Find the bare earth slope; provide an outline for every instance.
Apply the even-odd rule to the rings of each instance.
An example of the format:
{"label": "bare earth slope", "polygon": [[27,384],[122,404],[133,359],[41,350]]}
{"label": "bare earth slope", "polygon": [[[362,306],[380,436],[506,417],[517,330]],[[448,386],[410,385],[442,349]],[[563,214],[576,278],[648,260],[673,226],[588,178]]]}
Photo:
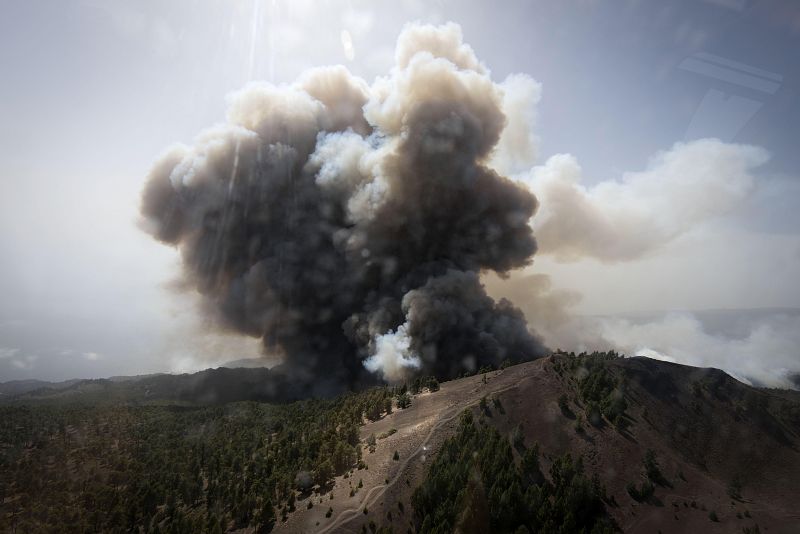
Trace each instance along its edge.
{"label": "bare earth slope", "polygon": [[[779,392],[751,388],[714,369],[699,369],[641,358],[619,359],[606,362],[607,369],[624,384],[624,394],[628,404],[626,430],[618,430],[606,420],[585,423],[585,408],[576,386],[583,370],[564,370],[569,356],[556,355],[539,360],[443,384],[439,392],[414,395],[411,406],[362,427],[363,440],[373,433],[378,438],[374,453],[364,444],[363,455],[367,467],[336,478],[334,487],[326,493],[302,497],[286,522],[276,523],[276,532],[359,532],[371,522],[399,533],[416,530],[410,496],[425,477],[427,467],[443,441],[454,432],[458,416],[465,408],[474,410],[507,436],[520,424],[526,445],[540,443],[542,471],[548,472],[552,459],[566,452],[583,457],[589,476],[597,472],[609,495],[608,511],[622,531],[647,533],[694,532],[741,532],[758,524],[761,532],[786,533],[800,532],[800,415],[795,396]],[[653,451],[664,479],[650,498],[637,503],[626,490],[626,485],[644,480],[643,460],[648,449]],[[489,399],[487,410],[478,409],[482,396]],[[733,498],[730,490],[737,479],[741,488]],[[567,410],[558,405],[561,395],[567,398]],[[579,429],[575,419],[584,419]]]}

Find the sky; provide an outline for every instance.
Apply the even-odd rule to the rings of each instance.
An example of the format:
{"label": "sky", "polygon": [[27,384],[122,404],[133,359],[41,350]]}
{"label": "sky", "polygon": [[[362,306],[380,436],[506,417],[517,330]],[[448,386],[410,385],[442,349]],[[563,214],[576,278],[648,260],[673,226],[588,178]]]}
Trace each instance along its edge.
{"label": "sky", "polygon": [[[7,1],[0,19],[0,291],[0,381],[25,378],[58,379],[194,370],[260,354],[258,340],[218,334],[196,314],[193,295],[175,289],[180,260],[175,250],[156,243],[137,225],[140,194],[150,166],[174,142],[191,143],[200,130],[225,120],[226,96],[254,79],[289,84],[310,67],[340,63],[369,83],[392,68],[396,38],[407,23],[458,24],[465,39],[498,82],[522,73],[519,128],[526,140],[523,157],[497,166],[537,194],[542,206],[532,223],[541,245],[534,264],[504,281],[491,276],[484,278],[492,294],[513,299],[552,347],[578,348],[607,347],[700,365],[715,365],[745,379],[781,386],[785,373],[800,371],[800,158],[800,58],[800,7],[790,0],[575,1],[481,2],[473,1],[403,1],[383,2],[280,0],[129,2],[121,0]],[[703,310],[739,310],[738,315],[711,316]]]}

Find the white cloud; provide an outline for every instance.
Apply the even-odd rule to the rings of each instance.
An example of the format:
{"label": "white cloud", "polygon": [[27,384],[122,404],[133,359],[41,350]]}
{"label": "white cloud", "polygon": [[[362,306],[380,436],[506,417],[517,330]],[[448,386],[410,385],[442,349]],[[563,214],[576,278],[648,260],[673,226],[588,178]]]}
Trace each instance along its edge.
{"label": "white cloud", "polygon": [[371,31],[374,26],[375,19],[374,12],[361,9],[357,10],[352,8],[344,11],[341,17],[343,27],[349,31],[354,37],[362,37]]}
{"label": "white cloud", "polygon": [[538,151],[539,139],[535,134],[536,108],[541,98],[542,90],[542,85],[531,77],[523,74],[514,74],[506,78],[500,85],[503,96],[502,105],[502,110],[506,117],[507,122],[490,160],[490,165],[502,175],[511,175],[527,171],[535,164]]}
{"label": "white cloud", "polygon": [[352,62],[355,58],[355,51],[352,37],[348,30],[341,30],[341,41],[344,55],[347,60]]}
{"label": "white cloud", "polygon": [[755,178],[751,171],[768,160],[768,153],[760,147],[725,143],[716,139],[704,139],[686,143],[677,143],[669,150],[655,154],[645,171],[624,173],[620,180],[603,181],[589,188],[581,184],[583,172],[576,159],[568,154],[555,155],[523,177],[540,201],[540,211],[532,220],[540,246],[540,253],[553,255],[558,261],[573,261],[589,257],[605,262],[628,261],[642,257],[710,219],[729,212],[745,200],[754,188]]}
{"label": "white cloud", "polygon": [[0,359],[9,359],[15,357],[19,353],[20,349],[16,348],[0,347]]}
{"label": "white cloud", "polygon": [[[745,310],[729,310],[721,312],[655,312],[633,318],[608,315],[578,315],[573,312],[582,300],[578,292],[554,288],[546,274],[517,273],[506,279],[486,274],[483,281],[493,298],[512,298],[525,314],[532,328],[538,332],[550,348],[574,351],[616,350],[629,356],[636,355],[693,366],[719,368],[739,379],[773,387],[795,387],[787,377],[800,372],[800,311],[788,308],[783,311]],[[673,291],[673,286],[697,284],[685,281],[680,284],[661,284],[668,291]],[[625,293],[623,285],[612,285],[612,294]]]}
{"label": "white cloud", "polygon": [[32,355],[27,355],[21,358],[12,359],[11,362],[12,366],[20,370],[30,370],[34,368],[35,363],[38,359],[38,355],[34,355],[30,354]]}

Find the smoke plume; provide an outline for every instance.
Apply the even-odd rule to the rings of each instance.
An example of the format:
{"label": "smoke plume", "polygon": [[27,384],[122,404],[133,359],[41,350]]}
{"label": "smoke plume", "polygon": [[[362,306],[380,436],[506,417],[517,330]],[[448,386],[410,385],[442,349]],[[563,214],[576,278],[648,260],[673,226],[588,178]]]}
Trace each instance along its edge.
{"label": "smoke plume", "polygon": [[[538,204],[527,188],[500,175],[488,164],[509,122],[506,106],[519,106],[520,98],[506,94],[462,40],[459,26],[450,24],[438,27],[411,25],[399,37],[394,68],[370,86],[341,67],[313,69],[289,86],[252,83],[230,97],[226,123],[202,132],[192,146],[174,146],[155,163],[146,181],[141,208],[144,228],[160,241],[179,248],[185,281],[202,295],[204,311],[223,329],[260,338],[267,352],[284,356],[283,371],[316,393],[354,386],[379,374],[392,381],[411,369],[449,377],[485,364],[538,357],[545,349],[537,336],[529,332],[523,314],[506,300],[496,302],[485,293],[478,274],[489,270],[502,274],[529,264],[537,247],[529,222]],[[519,143],[519,132],[511,131],[502,145]]]}
{"label": "smoke plume", "polygon": [[752,170],[768,161],[769,154],[760,147],[727,143],[711,138],[676,144],[670,149],[654,155],[645,171],[625,173],[620,180],[605,180],[589,188],[581,184],[582,170],[575,158],[567,153],[550,157],[544,165],[533,168],[530,174],[522,177],[541,198],[542,209],[533,222],[543,253],[553,255],[558,261],[574,261],[589,257],[605,262],[629,261],[642,257],[704,222],[731,211],[751,194],[756,183]]}

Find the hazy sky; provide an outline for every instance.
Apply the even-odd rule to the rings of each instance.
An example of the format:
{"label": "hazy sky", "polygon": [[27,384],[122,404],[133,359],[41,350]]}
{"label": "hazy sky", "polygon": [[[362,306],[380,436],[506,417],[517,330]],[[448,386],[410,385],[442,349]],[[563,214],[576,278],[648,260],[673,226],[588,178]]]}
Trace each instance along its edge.
{"label": "hazy sky", "polygon": [[[748,185],[727,204],[653,226],[638,225],[646,235],[661,236],[640,252],[609,257],[601,251],[577,255],[541,254],[528,272],[550,275],[551,290],[571,294],[571,313],[611,315],[652,310],[800,307],[800,54],[800,6],[792,0],[576,1],[481,2],[240,0],[236,1],[7,0],[0,4],[0,350],[0,380],[34,377],[52,379],[188,369],[258,354],[257,342],[200,335],[189,297],[180,297],[169,287],[178,267],[177,252],[153,241],[136,227],[140,192],[150,165],[172,142],[190,143],[200,130],[225,119],[225,95],[253,79],[289,84],[308,67],[341,63],[369,82],[392,68],[395,39],[406,22],[459,23],[465,38],[498,81],[514,73],[525,73],[542,85],[533,123],[538,170],[519,172],[535,189],[547,185],[547,173],[573,169],[583,185],[573,191],[591,205],[608,206],[608,188],[628,187],[633,199],[656,210],[697,204],[702,195],[647,189],[648,177],[682,176],[681,164],[670,165],[670,158],[685,160],[685,144],[706,137],[763,150],[748,157]],[[661,339],[676,324],[672,318],[662,330],[613,331],[621,346],[639,347],[643,335]],[[792,340],[782,345],[781,365],[791,370],[800,357]],[[717,338],[698,327],[699,342],[681,351],[704,350]],[[742,339],[753,340],[755,331],[742,333]]]}

